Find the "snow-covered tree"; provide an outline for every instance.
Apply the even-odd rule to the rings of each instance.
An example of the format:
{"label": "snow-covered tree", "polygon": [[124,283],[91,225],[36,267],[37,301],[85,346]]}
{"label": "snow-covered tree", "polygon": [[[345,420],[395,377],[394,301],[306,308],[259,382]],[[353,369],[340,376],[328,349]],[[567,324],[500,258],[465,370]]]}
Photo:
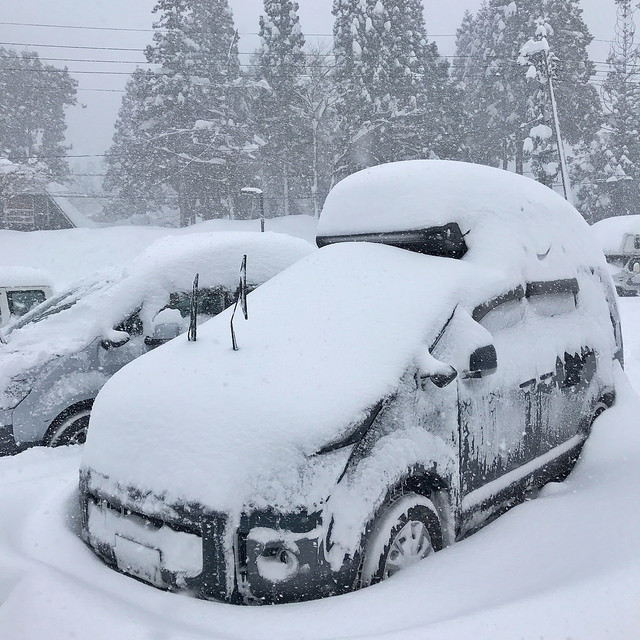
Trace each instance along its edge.
{"label": "snow-covered tree", "polygon": [[540,87],[529,81],[518,62],[522,46],[535,34],[539,18],[544,17],[547,41],[555,57],[553,66],[554,82],[563,137],[571,146],[592,140],[599,126],[600,104],[596,90],[588,81],[595,71],[586,49],[593,39],[583,20],[579,0],[530,0],[526,1],[485,0],[473,20],[466,18],[458,38],[458,55],[462,58],[456,65],[456,78],[463,88],[464,109],[469,118],[465,141],[468,157],[471,161],[506,167],[513,166],[518,173],[524,170],[523,144],[538,116],[532,113],[532,101],[541,98]]}
{"label": "snow-covered tree", "polygon": [[302,124],[305,132],[304,139],[311,143],[306,155],[307,161],[306,174],[310,181],[310,190],[314,216],[318,218],[321,205],[331,186],[333,156],[335,147],[333,134],[337,128],[335,107],[337,95],[332,75],[332,62],[325,48],[317,47],[307,53],[304,79],[298,89],[301,106]]}
{"label": "snow-covered tree", "polygon": [[[147,61],[155,66],[151,72],[139,72],[129,84],[120,114],[114,147],[108,157],[109,169],[107,184],[115,185],[122,181],[132,189],[124,195],[141,198],[152,192],[156,197],[168,184],[177,196],[181,225],[193,223],[198,214],[204,218],[232,216],[234,198],[241,185],[241,165],[256,148],[248,129],[242,84],[239,79],[237,37],[228,0],[159,0],[153,10],[160,16],[155,24],[154,43],[146,49]],[[124,178],[129,171],[139,171],[140,175],[134,179]]]}
{"label": "snow-covered tree", "polygon": [[592,222],[608,216],[637,214],[640,209],[640,47],[636,40],[635,27],[635,0],[614,0],[617,7],[617,16],[614,39],[607,60],[609,68],[602,90],[603,101],[605,106],[605,119],[604,126],[598,137],[587,149],[585,161],[576,172],[579,188],[580,205],[584,215]]}
{"label": "snow-covered tree", "polygon": [[300,181],[300,174],[306,167],[310,140],[306,139],[301,117],[302,104],[300,91],[305,71],[304,37],[301,31],[298,14],[298,3],[291,0],[264,0],[264,15],[260,17],[259,34],[262,42],[256,56],[259,67],[259,79],[266,83],[266,89],[261,92],[255,105],[256,125],[265,144],[261,147],[259,155],[260,169],[267,192],[278,203],[278,207],[285,216],[291,213],[291,202],[294,192],[293,181]]}
{"label": "snow-covered tree", "polygon": [[540,17],[537,22],[535,36],[526,42],[520,52],[519,64],[528,67],[525,76],[533,85],[528,101],[527,115],[531,126],[523,146],[525,158],[530,160],[531,171],[538,181],[552,188],[564,160],[564,152],[562,140],[557,137],[558,124],[555,119],[555,93],[553,87],[553,79],[557,60],[551,53],[547,37],[551,29],[545,17]]}
{"label": "snow-covered tree", "polygon": [[340,155],[337,161],[336,172],[338,177],[363,167],[394,160],[423,157],[433,154],[443,155],[448,143],[447,130],[452,124],[448,111],[452,106],[448,66],[439,57],[435,43],[428,43],[421,0],[334,0],[334,50],[336,58],[336,80],[339,98],[337,107],[340,118]]}
{"label": "snow-covered tree", "polygon": [[[49,65],[42,64],[37,53],[16,51],[0,47],[0,155],[15,163],[32,164],[38,163],[51,178],[62,182],[68,177],[69,169],[65,155],[71,147],[64,144],[66,128],[65,108],[76,104],[77,82],[71,78],[66,67],[62,69]],[[24,170],[25,176],[31,172],[28,168]]]}

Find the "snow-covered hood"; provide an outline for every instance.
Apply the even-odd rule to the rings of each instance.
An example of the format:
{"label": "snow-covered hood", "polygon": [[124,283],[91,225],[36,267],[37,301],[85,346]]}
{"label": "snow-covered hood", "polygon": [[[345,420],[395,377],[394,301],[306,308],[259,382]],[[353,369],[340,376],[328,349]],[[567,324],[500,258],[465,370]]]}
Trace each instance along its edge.
{"label": "snow-covered hood", "polygon": [[6,329],[6,344],[0,344],[0,390],[4,390],[14,377],[25,375],[52,359],[79,352],[93,341],[108,336],[115,326],[139,308],[142,321],[148,323],[167,302],[169,292],[189,291],[195,274],[200,273],[200,287],[224,286],[233,291],[237,285],[243,255],[247,254],[247,277],[250,284],[260,284],[315,249],[309,242],[282,234],[237,232],[233,233],[215,232],[163,238],[154,243],[123,269],[113,268],[85,279],[32,311]]}
{"label": "snow-covered hood", "polygon": [[[349,434],[378,402],[396,391],[403,373],[428,349],[458,303],[463,300],[472,304],[486,294],[486,284],[500,282],[500,276],[464,262],[421,255],[388,246],[363,243],[350,243],[323,248],[276,277],[248,296],[249,321],[235,319],[239,351],[232,351],[229,326],[229,310],[200,326],[197,343],[188,343],[183,336],[129,364],[103,387],[94,406],[82,464],[140,492],[163,492],[168,502],[197,502],[211,508],[236,512],[244,506],[296,505],[304,498],[301,484],[309,473],[308,457]],[[334,483],[341,467],[325,474]]]}

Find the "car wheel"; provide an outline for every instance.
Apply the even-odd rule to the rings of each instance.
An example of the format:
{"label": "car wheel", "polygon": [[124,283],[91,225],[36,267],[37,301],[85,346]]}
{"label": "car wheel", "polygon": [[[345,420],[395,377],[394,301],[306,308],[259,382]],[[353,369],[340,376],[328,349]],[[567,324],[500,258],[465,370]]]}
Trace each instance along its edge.
{"label": "car wheel", "polygon": [[52,447],[67,445],[82,444],[85,442],[91,409],[91,405],[84,404],[71,407],[63,412],[52,424],[45,439],[45,444]]}
{"label": "car wheel", "polygon": [[359,575],[359,587],[365,587],[390,577],[405,567],[413,565],[442,548],[442,536],[440,523],[435,507],[429,499],[414,493],[408,493],[389,500],[379,512],[365,535]]}

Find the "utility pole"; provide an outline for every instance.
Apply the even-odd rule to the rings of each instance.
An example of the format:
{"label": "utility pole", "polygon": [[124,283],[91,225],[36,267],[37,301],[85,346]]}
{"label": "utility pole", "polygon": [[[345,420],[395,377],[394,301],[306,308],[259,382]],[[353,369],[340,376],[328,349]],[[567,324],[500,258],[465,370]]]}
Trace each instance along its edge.
{"label": "utility pole", "polygon": [[551,67],[549,63],[549,53],[547,49],[543,51],[544,56],[545,70],[548,82],[556,140],[560,164],[560,170],[563,188],[564,196],[567,201],[573,204],[573,196],[571,187],[567,160],[561,135],[557,104],[554,91]]}

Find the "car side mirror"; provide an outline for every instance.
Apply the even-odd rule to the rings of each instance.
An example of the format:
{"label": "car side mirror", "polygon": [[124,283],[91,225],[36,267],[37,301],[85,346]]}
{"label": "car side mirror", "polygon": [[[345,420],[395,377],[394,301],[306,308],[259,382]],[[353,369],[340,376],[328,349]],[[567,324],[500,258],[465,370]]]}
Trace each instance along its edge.
{"label": "car side mirror", "polygon": [[182,333],[182,325],[174,322],[169,322],[165,323],[159,323],[154,326],[153,335],[151,336],[146,336],[144,340],[145,345],[152,348],[163,344],[176,337]]}
{"label": "car side mirror", "polygon": [[435,386],[439,388],[443,388],[449,385],[452,381],[456,379],[457,375],[457,371],[453,367],[449,366],[447,371],[433,374],[430,375],[430,379]]}
{"label": "car side mirror", "polygon": [[476,349],[471,354],[469,360],[469,370],[464,374],[464,378],[481,378],[495,373],[497,366],[497,353],[494,345],[490,344]]}
{"label": "car side mirror", "polygon": [[101,340],[101,345],[105,350],[109,350],[113,348],[117,348],[122,346],[130,341],[130,334],[124,331],[113,330],[105,337]]}

